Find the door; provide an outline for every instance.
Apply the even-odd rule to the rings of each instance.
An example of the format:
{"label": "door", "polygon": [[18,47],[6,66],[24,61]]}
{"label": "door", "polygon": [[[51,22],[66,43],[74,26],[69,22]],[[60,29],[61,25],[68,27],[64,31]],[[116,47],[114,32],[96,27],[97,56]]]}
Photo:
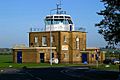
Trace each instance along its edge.
{"label": "door", "polygon": [[52,53],[52,59],[54,59],[54,53]]}
{"label": "door", "polygon": [[40,53],[40,62],[43,63],[44,63],[44,53]]}
{"label": "door", "polygon": [[87,53],[82,53],[82,63],[83,63],[87,62]]}
{"label": "door", "polygon": [[22,51],[18,51],[17,54],[17,63],[22,63]]}

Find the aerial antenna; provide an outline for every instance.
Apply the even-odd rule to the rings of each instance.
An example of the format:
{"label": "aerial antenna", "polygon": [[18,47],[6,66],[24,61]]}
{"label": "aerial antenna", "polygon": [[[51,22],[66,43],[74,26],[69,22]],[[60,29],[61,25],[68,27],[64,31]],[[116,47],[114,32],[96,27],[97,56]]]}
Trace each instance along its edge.
{"label": "aerial antenna", "polygon": [[60,8],[62,4],[61,1],[62,0],[59,0]]}
{"label": "aerial antenna", "polygon": [[60,1],[56,4],[57,6],[57,14],[59,14],[59,10],[61,10],[61,4],[62,6],[61,1],[62,0],[58,0]]}

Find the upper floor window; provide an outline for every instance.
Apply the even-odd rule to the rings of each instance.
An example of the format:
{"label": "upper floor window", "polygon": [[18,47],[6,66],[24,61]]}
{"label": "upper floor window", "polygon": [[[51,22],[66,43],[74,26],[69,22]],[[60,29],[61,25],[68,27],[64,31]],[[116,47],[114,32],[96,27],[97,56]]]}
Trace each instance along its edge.
{"label": "upper floor window", "polygon": [[42,38],[42,46],[47,46],[47,38],[48,37],[44,36]]}
{"label": "upper floor window", "polygon": [[65,35],[64,38],[64,42],[67,42],[67,39]]}
{"label": "upper floor window", "polygon": [[53,39],[55,39],[54,36],[51,36],[51,41],[52,43],[56,40]]}
{"label": "upper floor window", "polygon": [[38,39],[37,35],[34,39],[34,42],[37,43],[38,43]]}
{"label": "upper floor window", "polygon": [[79,39],[80,38],[76,37],[76,49],[79,49]]}

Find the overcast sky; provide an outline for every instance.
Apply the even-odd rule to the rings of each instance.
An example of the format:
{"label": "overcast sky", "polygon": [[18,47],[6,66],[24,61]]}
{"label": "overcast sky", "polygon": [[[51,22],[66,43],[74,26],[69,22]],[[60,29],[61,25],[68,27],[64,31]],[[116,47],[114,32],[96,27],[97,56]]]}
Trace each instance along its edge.
{"label": "overcast sky", "polygon": [[[50,14],[50,10],[56,8],[56,3],[59,1],[57,0],[0,0],[0,38],[0,48],[12,48],[13,45],[18,44],[24,44],[28,46],[28,41],[29,43],[28,37],[29,39],[28,34],[29,30],[31,27],[36,28],[44,28],[44,19],[46,15]],[[96,12],[98,12],[102,9],[104,9],[104,5],[98,0],[61,0],[62,2],[62,8],[67,11],[67,14],[71,15],[74,23],[75,27],[82,27],[86,28],[87,34],[87,46],[90,47],[102,47],[106,46],[106,43],[102,36],[99,34],[98,33],[98,27],[97,29],[94,25],[99,22],[102,18],[102,17],[97,15]]]}

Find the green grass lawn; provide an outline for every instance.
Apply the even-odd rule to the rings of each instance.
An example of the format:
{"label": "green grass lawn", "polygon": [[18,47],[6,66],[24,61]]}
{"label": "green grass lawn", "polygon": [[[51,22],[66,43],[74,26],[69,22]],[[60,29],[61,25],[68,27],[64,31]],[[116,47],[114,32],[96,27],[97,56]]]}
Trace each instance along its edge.
{"label": "green grass lawn", "polygon": [[24,63],[20,64],[16,63],[13,63],[13,62],[12,58],[13,60],[12,55],[0,55],[0,68],[9,68],[9,67],[11,64],[13,68],[21,68],[25,66],[29,68],[34,68],[47,67],[60,67],[73,66],[91,66],[89,67],[93,69],[104,70],[113,70],[118,71],[119,69],[119,65],[110,65],[110,67],[105,67],[105,65],[103,64],[99,64],[99,65],[97,68],[96,65],[92,65],[90,64],[86,65],[82,64],[53,64],[52,66],[48,63],[39,63],[41,64],[33,63]]}
{"label": "green grass lawn", "polygon": [[13,59],[12,61],[12,55],[0,55],[0,63],[12,63]]}

